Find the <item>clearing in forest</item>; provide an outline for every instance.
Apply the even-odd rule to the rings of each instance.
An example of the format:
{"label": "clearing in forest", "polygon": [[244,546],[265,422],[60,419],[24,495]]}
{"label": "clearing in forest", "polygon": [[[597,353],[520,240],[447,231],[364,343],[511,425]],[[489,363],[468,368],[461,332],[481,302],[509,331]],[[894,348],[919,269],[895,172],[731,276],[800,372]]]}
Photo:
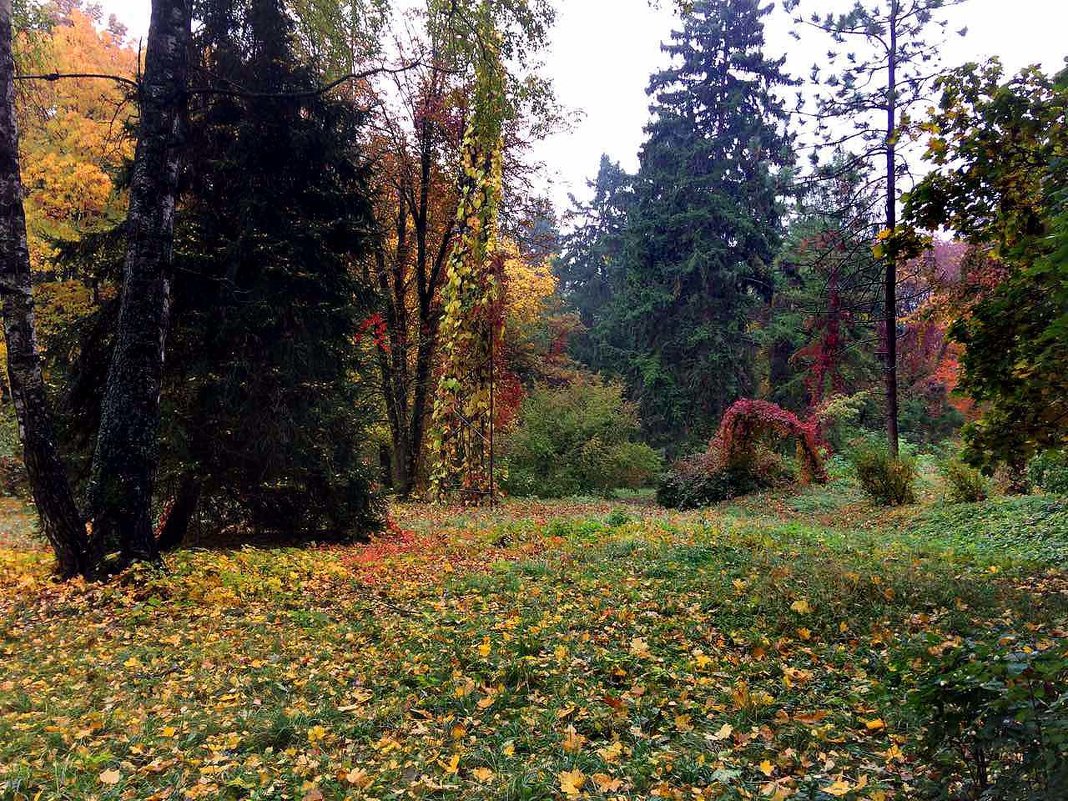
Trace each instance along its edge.
{"label": "clearing in forest", "polygon": [[133,572],[106,586],[50,583],[47,552],[27,547],[17,506],[8,507],[0,554],[0,798],[59,799],[613,798],[916,798],[928,774],[920,740],[921,713],[905,703],[935,665],[954,654],[988,647],[1065,660],[1067,504],[1037,497],[894,513],[890,518],[831,486],[791,498],[768,496],[704,512],[671,514],[637,503],[510,503],[493,512],[397,507],[395,531],[370,546],[189,551],[170,557],[167,573]]}

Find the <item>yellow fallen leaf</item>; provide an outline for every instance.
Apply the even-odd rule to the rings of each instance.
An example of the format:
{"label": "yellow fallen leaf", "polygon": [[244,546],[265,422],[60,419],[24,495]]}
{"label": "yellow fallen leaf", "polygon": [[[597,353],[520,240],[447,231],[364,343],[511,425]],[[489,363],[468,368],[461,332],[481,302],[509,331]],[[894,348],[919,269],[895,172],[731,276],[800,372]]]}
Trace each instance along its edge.
{"label": "yellow fallen leaf", "polygon": [[617,792],[623,788],[623,781],[612,777],[607,774],[601,773],[595,773],[592,777],[595,784],[602,793],[612,793]]}
{"label": "yellow fallen leaf", "polygon": [[509,741],[504,744],[502,751],[504,756],[510,757],[514,756],[515,752],[515,746],[513,741]]}
{"label": "yellow fallen leaf", "polygon": [[99,774],[98,778],[101,783],[108,785],[115,785],[120,781],[121,777],[120,772],[114,769],[107,769]]}
{"label": "yellow fallen leaf", "polygon": [[578,733],[572,725],[569,725],[565,731],[565,736],[562,745],[563,750],[568,753],[577,753],[581,750],[587,739],[586,737]]}
{"label": "yellow fallen leaf", "polygon": [[577,797],[581,792],[582,787],[585,785],[586,777],[582,771],[576,769],[572,771],[566,771],[558,773],[558,779],[561,791],[569,797]]}
{"label": "yellow fallen leaf", "polygon": [[868,720],[862,718],[861,721],[865,726],[868,731],[878,731],[886,728],[885,723],[881,718],[879,718]]}
{"label": "yellow fallen leaf", "polygon": [[495,775],[493,770],[485,767],[480,767],[473,770],[472,773],[478,781],[483,782],[489,781]]}
{"label": "yellow fallen leaf", "polygon": [[811,613],[811,608],[807,600],[808,599],[800,599],[791,604],[791,610],[799,614],[807,614]]}
{"label": "yellow fallen leaf", "polygon": [[711,739],[715,741],[722,741],[728,739],[732,734],[734,730],[732,724],[724,724],[716,733],[711,736]]}
{"label": "yellow fallen leaf", "polygon": [[176,728],[172,726],[165,726],[161,731],[161,735],[166,738],[170,738],[175,736],[176,732]]}
{"label": "yellow fallen leaf", "polygon": [[621,742],[617,741],[609,745],[597,750],[598,755],[607,762],[612,763],[616,762],[621,756],[623,752],[623,746]]}
{"label": "yellow fallen leaf", "polygon": [[366,789],[373,781],[371,776],[363,769],[354,769],[345,774],[345,782],[362,789]]}
{"label": "yellow fallen leaf", "polygon": [[630,653],[639,658],[647,658],[651,656],[651,650],[646,640],[642,638],[633,638],[630,644]]}
{"label": "yellow fallen leaf", "polygon": [[446,774],[456,774],[459,768],[460,758],[461,758],[459,754],[454,754],[448,762],[442,760],[438,760],[439,765]]}
{"label": "yellow fallen leaf", "polygon": [[822,791],[833,796],[840,797],[845,795],[854,789],[852,785],[845,781],[842,780],[838,780],[827,787],[821,788]]}
{"label": "yellow fallen leaf", "polygon": [[485,637],[482,642],[478,647],[478,652],[480,656],[484,658],[489,656],[491,652],[492,648],[491,642],[488,637]]}
{"label": "yellow fallen leaf", "polygon": [[765,776],[770,777],[774,771],[774,767],[769,760],[765,759],[758,767],[758,768]]}

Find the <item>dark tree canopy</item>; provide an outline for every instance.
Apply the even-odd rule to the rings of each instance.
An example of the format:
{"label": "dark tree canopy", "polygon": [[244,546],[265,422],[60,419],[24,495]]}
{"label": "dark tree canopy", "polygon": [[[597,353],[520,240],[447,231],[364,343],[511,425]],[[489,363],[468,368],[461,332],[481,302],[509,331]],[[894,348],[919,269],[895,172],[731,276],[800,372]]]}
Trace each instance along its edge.
{"label": "dark tree canopy", "polygon": [[682,26],[662,48],[673,57],[673,66],[653,76],[649,88],[654,116],[634,183],[623,246],[621,277],[594,335],[605,368],[623,377],[640,406],[648,434],[659,443],[693,442],[710,436],[722,411],[751,388],[750,361],[753,343],[748,331],[751,309],[769,292],[768,267],[779,245],[785,179],[794,157],[784,126],[785,111],[774,91],[791,81],[782,73],[782,62],[764,56],[763,17],[770,11],[755,0],[709,0],[690,4],[682,16]]}
{"label": "dark tree canopy", "polygon": [[[279,0],[207,0],[199,6],[201,71],[216,91],[196,94],[190,112],[187,162],[181,178],[173,285],[172,325],[164,377],[161,488],[164,509],[188,518],[199,507],[214,531],[232,524],[295,535],[349,535],[364,532],[381,517],[362,458],[367,426],[374,416],[372,401],[360,384],[359,330],[374,306],[370,289],[357,278],[354,262],[365,251],[371,223],[364,168],[355,149],[363,114],[347,101],[309,92],[318,82],[293,56],[291,23]],[[83,347],[83,369],[73,397],[89,407],[98,387],[97,348]],[[107,306],[82,344],[88,345],[113,323]],[[178,538],[187,521],[171,521],[169,538]]]}

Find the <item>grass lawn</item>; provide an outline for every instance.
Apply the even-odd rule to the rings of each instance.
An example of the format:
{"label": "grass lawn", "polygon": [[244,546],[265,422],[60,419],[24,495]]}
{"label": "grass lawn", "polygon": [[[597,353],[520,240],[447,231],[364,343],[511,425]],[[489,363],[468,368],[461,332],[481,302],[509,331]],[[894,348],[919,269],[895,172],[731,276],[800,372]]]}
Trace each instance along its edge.
{"label": "grass lawn", "polygon": [[637,798],[903,799],[916,797],[924,773],[914,716],[903,705],[918,665],[973,638],[1031,651],[1064,651],[1068,615],[1068,501],[1032,498],[953,508],[932,506],[887,512],[866,506],[847,485],[792,496],[765,495],[703,513],[671,514],[637,502],[510,503],[493,512],[397,507],[397,531],[368,547],[187,551],[169,559],[166,573],[139,572],[108,586],[53,585],[46,555],[26,532],[29,519],[16,502],[0,506],[0,799],[222,799],[461,798],[466,799]]}

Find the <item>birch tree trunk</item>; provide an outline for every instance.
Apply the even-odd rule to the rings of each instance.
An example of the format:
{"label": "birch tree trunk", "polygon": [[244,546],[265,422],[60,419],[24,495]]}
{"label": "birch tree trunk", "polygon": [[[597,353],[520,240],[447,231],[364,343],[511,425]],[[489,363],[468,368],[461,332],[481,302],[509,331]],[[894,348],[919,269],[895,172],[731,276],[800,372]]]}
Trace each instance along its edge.
{"label": "birch tree trunk", "polygon": [[0,178],[0,288],[10,390],[18,421],[25,465],[43,531],[56,554],[58,574],[63,578],[94,574],[86,529],[76,507],[68,477],[59,455],[37,347],[31,278],[18,150],[18,135],[15,111],[14,69],[12,46],[12,0],[0,0]]}
{"label": "birch tree trunk", "polygon": [[152,498],[159,451],[159,408],[165,340],[169,319],[169,271],[172,249],[181,130],[186,104],[191,38],[191,0],[153,0],[141,97],[138,142],[135,153],[126,228],[127,242],[119,319],[102,407],[89,491],[94,550],[99,554],[119,546],[124,562],[158,560],[159,554],[152,527]]}

